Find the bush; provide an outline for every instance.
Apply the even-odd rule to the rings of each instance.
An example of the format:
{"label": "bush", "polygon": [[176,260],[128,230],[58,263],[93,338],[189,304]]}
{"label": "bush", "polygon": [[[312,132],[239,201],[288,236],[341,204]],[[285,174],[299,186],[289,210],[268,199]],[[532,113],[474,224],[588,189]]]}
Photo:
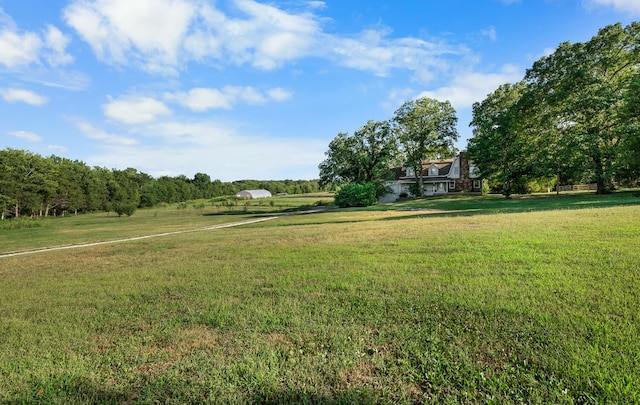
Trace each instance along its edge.
{"label": "bush", "polygon": [[130,216],[137,210],[137,206],[135,203],[129,202],[116,202],[118,203],[113,203],[113,209],[115,213],[119,216],[125,215]]}
{"label": "bush", "polygon": [[487,195],[489,194],[491,190],[488,180],[484,179],[486,180],[482,180],[482,187],[481,191],[482,195]]}
{"label": "bush", "polygon": [[376,196],[377,190],[375,185],[371,183],[357,184],[359,183],[353,183],[343,186],[335,195],[334,202],[336,206],[343,208],[350,207],[364,207],[373,205],[377,203],[377,199]]}

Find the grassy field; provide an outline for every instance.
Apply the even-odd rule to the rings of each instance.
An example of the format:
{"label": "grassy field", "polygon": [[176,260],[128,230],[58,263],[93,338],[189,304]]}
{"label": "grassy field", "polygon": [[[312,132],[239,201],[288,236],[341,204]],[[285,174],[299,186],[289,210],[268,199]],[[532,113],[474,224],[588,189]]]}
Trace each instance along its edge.
{"label": "grassy field", "polygon": [[[607,196],[585,194],[513,198],[462,196],[409,201],[363,209],[337,210],[286,216],[267,222],[72,250],[0,258],[0,403],[283,403],[300,402],[361,403],[640,403],[640,197],[633,193],[618,193]],[[36,226],[0,227],[0,253],[34,248],[198,228],[265,215],[302,205],[313,205],[317,198],[286,203],[228,207],[172,207],[138,211],[131,218],[102,214],[44,220]]]}

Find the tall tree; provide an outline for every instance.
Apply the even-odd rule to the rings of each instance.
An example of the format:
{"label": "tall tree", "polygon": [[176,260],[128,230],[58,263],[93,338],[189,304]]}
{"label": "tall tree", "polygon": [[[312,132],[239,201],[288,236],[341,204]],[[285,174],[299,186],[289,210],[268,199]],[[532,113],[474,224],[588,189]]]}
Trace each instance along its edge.
{"label": "tall tree", "polygon": [[597,185],[597,193],[607,193],[613,184],[615,161],[620,153],[620,121],[618,112],[623,104],[622,96],[639,64],[640,23],[635,22],[623,29],[622,24],[611,25],[604,28],[588,42],[574,44],[562,43],[553,54],[538,61],[528,70],[525,78],[538,103],[546,105],[546,113],[555,118],[547,121],[549,126],[561,121],[565,126],[565,131],[575,139],[570,145],[589,163],[593,179]]}
{"label": "tall tree", "polygon": [[40,156],[26,151],[11,149],[5,149],[0,155],[0,191],[4,201],[9,203],[9,211],[17,219],[23,214],[32,215],[40,215],[44,210],[47,199],[54,195],[57,184],[52,172],[52,164]]}
{"label": "tall tree", "polygon": [[83,178],[87,169],[86,165],[82,162],[54,156],[47,158],[52,162],[55,167],[55,175],[58,179],[55,193],[47,204],[45,215],[48,215],[50,210],[61,211],[71,210],[75,213],[84,208],[86,203],[85,192],[83,188]]}
{"label": "tall tree", "polygon": [[393,120],[396,133],[404,160],[408,166],[413,168],[419,184],[419,191],[421,198],[424,194],[423,179],[423,163],[428,159],[447,157],[455,154],[454,143],[458,138],[456,112],[448,100],[443,102],[429,98],[421,98],[416,100],[405,102],[395,113]]}
{"label": "tall tree", "polygon": [[620,134],[621,140],[621,152],[619,161],[617,163],[616,171],[618,175],[632,181],[637,184],[640,177],[640,71],[637,71],[630,81],[628,87],[624,93],[623,98],[623,105],[619,113],[620,119],[623,123]]}
{"label": "tall tree", "polygon": [[194,185],[197,198],[203,198],[208,199],[213,197],[211,177],[207,174],[201,173],[196,173],[191,183]]}
{"label": "tall tree", "polygon": [[397,147],[389,121],[376,121],[370,120],[362,127],[356,130],[352,136],[347,133],[341,133],[329,143],[329,150],[325,153],[326,159],[319,165],[320,173],[320,186],[331,184],[360,183],[372,183],[380,185],[387,179],[390,173],[389,166],[395,155]]}
{"label": "tall tree", "polygon": [[140,204],[140,187],[137,170],[132,168],[128,168],[125,170],[113,170],[114,180],[110,185],[110,202],[111,200],[113,210],[119,215],[125,214],[129,216],[132,215]]}
{"label": "tall tree", "polygon": [[470,125],[473,129],[473,137],[469,140],[468,147],[469,157],[473,160],[480,172],[480,176],[495,184],[502,184],[502,192],[508,198],[512,192],[512,183],[520,178],[524,173],[530,171],[530,166],[525,158],[523,144],[527,137],[517,129],[518,115],[517,104],[521,97],[524,90],[524,83],[504,84],[488,96],[484,101],[473,103],[473,118]]}

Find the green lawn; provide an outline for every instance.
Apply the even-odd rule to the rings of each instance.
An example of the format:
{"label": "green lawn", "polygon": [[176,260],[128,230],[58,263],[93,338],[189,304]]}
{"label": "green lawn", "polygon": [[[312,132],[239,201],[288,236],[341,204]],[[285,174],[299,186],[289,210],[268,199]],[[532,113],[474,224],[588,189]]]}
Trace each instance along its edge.
{"label": "green lawn", "polygon": [[[631,192],[600,197],[589,194],[502,199],[497,197],[462,196],[410,201],[364,209],[337,210],[286,217],[241,227],[196,232],[96,247],[0,258],[0,403],[203,403],[272,402],[404,403],[427,402],[474,403],[640,403],[640,198]],[[0,252],[44,246],[65,237],[64,243],[201,227],[262,215],[208,207],[203,210],[170,208],[138,211],[131,218],[97,215],[48,220],[36,228],[0,229]]]}

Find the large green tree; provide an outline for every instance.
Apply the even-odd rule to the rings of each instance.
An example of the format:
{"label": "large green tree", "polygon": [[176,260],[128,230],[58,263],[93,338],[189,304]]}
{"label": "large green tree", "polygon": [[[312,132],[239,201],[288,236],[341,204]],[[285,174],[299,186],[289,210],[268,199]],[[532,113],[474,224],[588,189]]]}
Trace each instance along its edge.
{"label": "large green tree", "polygon": [[623,123],[620,133],[621,141],[621,147],[620,158],[617,163],[616,170],[618,174],[622,177],[632,181],[637,184],[640,177],[640,71],[637,71],[630,81],[628,86],[623,96],[623,105],[619,113],[620,119]]}
{"label": "large green tree", "polygon": [[70,210],[76,213],[80,210],[86,208],[85,189],[84,191],[83,183],[88,167],[82,162],[54,156],[48,157],[54,167],[54,172],[58,180],[55,194],[48,201],[45,214],[46,217],[51,210],[63,212]]}
{"label": "large green tree", "polygon": [[[558,124],[562,125],[565,135],[573,138],[572,142],[566,142],[566,147],[572,148],[572,152],[579,154],[583,162],[588,162],[593,181],[597,184],[597,193],[606,193],[612,188],[615,172],[616,160],[621,154],[621,129],[625,124],[619,113],[624,103],[623,96],[639,66],[640,23],[635,22],[624,28],[620,24],[610,25],[600,30],[588,43],[562,43],[553,54],[540,59],[528,70],[525,78],[530,92],[535,96],[536,104],[544,106],[544,114],[551,118],[538,121],[547,123],[547,128],[538,128],[542,131],[553,131]],[[529,113],[539,113],[539,110],[530,110]]]}
{"label": "large green tree", "polygon": [[524,88],[524,83],[502,85],[481,102],[473,104],[473,118],[470,125],[473,129],[473,137],[469,140],[468,147],[469,156],[474,162],[479,170],[481,177],[486,179],[493,184],[501,184],[503,194],[508,197],[512,192],[512,184],[520,179],[523,174],[531,172],[530,154],[526,153],[529,148],[525,143],[529,140],[519,127],[517,103],[521,99]]}
{"label": "large green tree", "polygon": [[109,187],[110,193],[110,200],[114,211],[120,216],[123,214],[132,215],[140,204],[140,197],[141,187],[138,172],[133,168],[128,168],[124,170],[113,170],[114,178]]}
{"label": "large green tree", "polygon": [[402,158],[407,165],[413,168],[419,185],[420,197],[424,194],[422,170],[424,161],[430,159],[448,157],[455,154],[454,143],[458,138],[458,133],[456,127],[457,119],[456,112],[449,101],[439,101],[427,97],[405,102],[395,113],[393,120],[395,133],[399,142]]}
{"label": "large green tree", "polygon": [[5,149],[0,154],[0,194],[8,211],[17,218],[24,214],[31,215],[38,215],[44,213],[47,202],[56,193],[57,181],[52,169],[52,163],[40,156],[27,151],[12,149]]}
{"label": "large green tree", "polygon": [[[326,159],[319,165],[320,173],[320,187],[330,184],[338,185],[349,183],[373,183],[379,185],[389,178],[390,172],[389,167],[395,156],[397,148],[390,123],[386,121],[376,121],[370,120],[362,127],[358,129],[351,136],[347,133],[341,133],[329,143],[329,150],[325,153]],[[378,187],[380,193],[382,188]]]}

